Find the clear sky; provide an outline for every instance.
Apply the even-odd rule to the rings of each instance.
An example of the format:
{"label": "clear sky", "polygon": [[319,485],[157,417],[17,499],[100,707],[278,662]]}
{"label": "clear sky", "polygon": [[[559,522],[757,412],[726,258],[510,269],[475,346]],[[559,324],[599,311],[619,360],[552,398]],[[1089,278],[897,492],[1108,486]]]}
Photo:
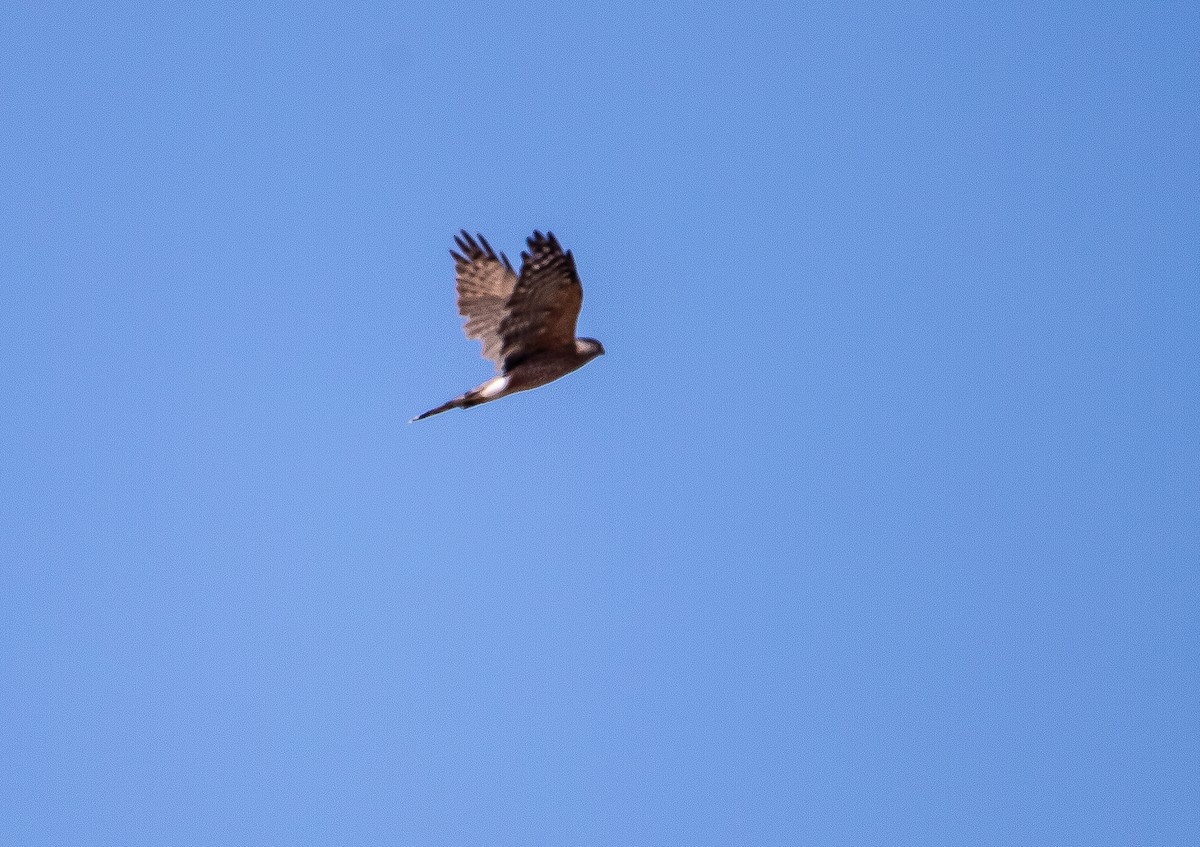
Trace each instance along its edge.
{"label": "clear sky", "polygon": [[[41,3],[8,3],[0,33],[0,481],[5,557],[1,590],[0,844],[88,845],[1196,845],[1200,838],[1200,13],[1197,3],[215,3]],[[551,387],[409,426],[407,419],[487,379],[492,368],[459,330],[449,247],[464,226],[515,257],[533,229],[552,229],[574,254],[587,292],[579,332],[603,340],[609,354]]]}

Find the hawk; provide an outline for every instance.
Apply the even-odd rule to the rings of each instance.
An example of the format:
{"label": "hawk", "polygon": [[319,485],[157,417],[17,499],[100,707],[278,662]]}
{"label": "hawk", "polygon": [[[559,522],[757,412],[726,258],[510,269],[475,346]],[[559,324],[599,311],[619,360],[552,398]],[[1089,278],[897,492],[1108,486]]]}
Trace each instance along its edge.
{"label": "hawk", "polygon": [[455,239],[458,251],[450,251],[455,261],[458,311],[466,320],[464,329],[468,338],[481,340],[484,357],[494,362],[499,375],[463,394],[412,419],[411,423],[455,408],[468,408],[555,381],[605,352],[599,340],[575,337],[576,323],[582,306],[583,292],[571,252],[564,252],[553,234],[535,231],[527,241],[529,252],[521,252],[522,266],[518,277],[505,254],[497,254],[481,234],[473,238],[465,229]]}

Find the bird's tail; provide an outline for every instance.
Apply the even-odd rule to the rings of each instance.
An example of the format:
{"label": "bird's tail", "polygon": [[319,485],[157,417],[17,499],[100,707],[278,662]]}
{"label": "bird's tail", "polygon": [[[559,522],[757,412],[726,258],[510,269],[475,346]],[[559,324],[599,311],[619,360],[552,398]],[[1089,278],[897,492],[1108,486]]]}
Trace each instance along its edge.
{"label": "bird's tail", "polygon": [[456,408],[460,408],[464,407],[465,395],[449,401],[435,408],[425,412],[413,418],[408,422],[412,423]]}

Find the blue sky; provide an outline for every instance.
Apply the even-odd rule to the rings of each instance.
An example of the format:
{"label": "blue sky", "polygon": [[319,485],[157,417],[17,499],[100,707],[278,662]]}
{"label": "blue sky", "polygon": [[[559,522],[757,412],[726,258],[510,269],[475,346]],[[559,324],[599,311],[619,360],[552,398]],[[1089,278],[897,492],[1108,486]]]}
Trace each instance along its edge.
{"label": "blue sky", "polygon": [[[0,599],[4,664],[0,841],[14,844],[1193,845],[1200,841],[1200,440],[1195,436],[1200,393],[1200,11],[1195,4],[439,4],[15,4],[0,31],[0,356],[4,410],[0,492],[8,553]],[[451,235],[465,226],[514,256],[532,229],[552,229],[575,255],[587,291],[579,332],[603,340],[609,354],[549,388],[409,426],[405,421],[490,375],[454,310]]]}

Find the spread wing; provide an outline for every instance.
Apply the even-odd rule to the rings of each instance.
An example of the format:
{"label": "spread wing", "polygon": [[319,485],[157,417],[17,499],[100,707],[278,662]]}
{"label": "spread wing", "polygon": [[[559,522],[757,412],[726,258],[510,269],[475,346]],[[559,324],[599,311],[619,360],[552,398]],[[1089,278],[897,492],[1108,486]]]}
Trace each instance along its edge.
{"label": "spread wing", "polygon": [[564,252],[553,234],[536,232],[527,240],[529,251],[522,253],[522,270],[507,304],[507,314],[500,323],[499,329],[504,370],[509,370],[532,353],[565,347],[574,347],[577,320],[582,306],[583,292],[571,252]]}
{"label": "spread wing", "polygon": [[503,253],[497,254],[481,234],[476,242],[464,229],[455,239],[460,252],[451,251],[455,261],[458,311],[466,320],[464,330],[468,338],[479,339],[483,346],[483,356],[493,361],[499,370],[503,362],[501,324],[506,315],[506,305],[517,284],[517,277],[508,259]]}

